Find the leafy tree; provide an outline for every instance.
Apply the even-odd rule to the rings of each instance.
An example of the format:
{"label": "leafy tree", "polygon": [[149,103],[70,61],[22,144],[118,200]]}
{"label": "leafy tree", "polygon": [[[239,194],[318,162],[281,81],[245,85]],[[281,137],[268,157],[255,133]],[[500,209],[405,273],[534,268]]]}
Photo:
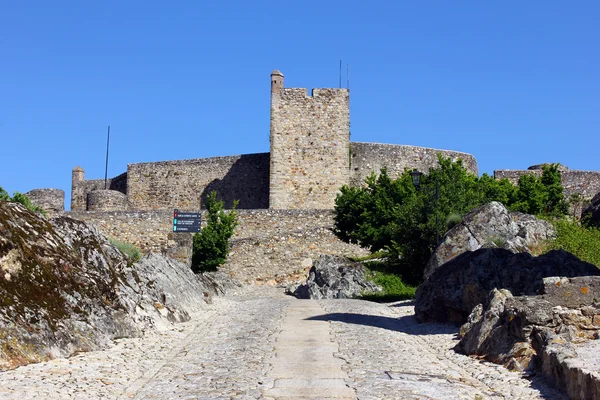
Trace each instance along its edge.
{"label": "leafy tree", "polygon": [[239,201],[235,201],[232,210],[226,213],[224,211],[224,202],[216,200],[217,193],[213,191],[208,196],[206,200],[207,210],[207,224],[200,232],[195,234],[193,238],[192,270],[196,273],[206,271],[216,271],[218,267],[226,262],[229,251],[229,240],[233,234],[238,223],[236,211],[234,211]]}
{"label": "leafy tree", "polygon": [[556,165],[544,167],[543,176],[523,175],[517,187],[506,179],[496,180],[486,174],[479,178],[467,171],[460,160],[454,162],[439,155],[438,166],[429,170],[429,174],[421,177],[420,189],[415,188],[408,170],[396,179],[391,179],[384,168],[378,176],[371,174],[365,181],[365,185],[359,188],[343,187],[336,199],[334,219],[336,235],[347,242],[356,243],[374,252],[384,249],[388,252],[388,262],[402,278],[413,285],[422,279],[422,270],[436,247],[436,233],[441,237],[451,221],[456,221],[473,209],[491,201],[498,201],[513,209],[533,214],[562,215],[567,211],[566,203],[563,198],[559,172]]}
{"label": "leafy tree", "polygon": [[518,189],[514,203],[508,205],[511,210],[522,212],[535,215],[541,215],[557,217],[568,214],[568,204],[564,197],[560,173],[558,170],[558,164],[543,165],[542,177],[540,177],[530,174],[521,175],[518,183]]}

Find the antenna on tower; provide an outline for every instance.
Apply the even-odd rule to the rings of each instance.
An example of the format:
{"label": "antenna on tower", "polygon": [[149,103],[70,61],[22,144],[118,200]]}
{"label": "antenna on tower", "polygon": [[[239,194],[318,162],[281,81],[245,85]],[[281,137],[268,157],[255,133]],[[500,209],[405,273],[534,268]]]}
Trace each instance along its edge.
{"label": "antenna on tower", "polygon": [[105,186],[104,188],[106,191],[107,187],[107,173],[108,169],[109,151],[110,133],[110,126],[108,126],[107,143],[106,159],[105,174]]}
{"label": "antenna on tower", "polygon": [[342,60],[340,60],[339,73],[339,87],[341,90],[342,80]]}
{"label": "antenna on tower", "polygon": [[349,90],[349,64],[347,64],[347,90]]}

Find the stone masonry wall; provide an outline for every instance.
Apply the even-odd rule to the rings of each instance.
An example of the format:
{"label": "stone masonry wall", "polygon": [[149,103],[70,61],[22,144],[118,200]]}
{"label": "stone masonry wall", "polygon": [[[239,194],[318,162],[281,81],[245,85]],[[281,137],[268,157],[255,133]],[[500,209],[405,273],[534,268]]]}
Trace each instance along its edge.
{"label": "stone masonry wall", "polygon": [[430,168],[437,165],[437,154],[439,153],[445,157],[449,157],[453,160],[461,159],[464,167],[475,175],[479,174],[476,159],[471,154],[453,151],[402,145],[355,142],[350,142],[351,156],[350,186],[361,186],[365,178],[369,176],[373,171],[377,173],[385,166],[391,178],[395,178],[403,173],[405,168],[410,169],[416,169],[427,174]]}
{"label": "stone masonry wall", "polygon": [[43,189],[34,189],[24,194],[31,200],[32,204],[38,206],[51,214],[58,213],[64,211],[64,204],[65,194],[63,190],[59,189],[49,188]]}
{"label": "stone masonry wall", "polygon": [[239,200],[238,209],[268,208],[269,162],[269,153],[264,153],[247,155],[186,160],[132,164],[128,166],[127,194],[129,202],[138,210],[171,209],[177,208],[189,210],[197,210],[200,204],[212,190],[217,190],[218,198],[224,200],[226,208],[231,208],[235,199]]}
{"label": "stone masonry wall", "polygon": [[[75,183],[74,187],[72,187],[71,202],[71,210],[78,211],[85,211],[87,206],[87,199],[88,193],[97,190],[105,190],[105,179],[96,179],[94,180],[86,180]],[[123,173],[116,177],[107,179],[106,185],[108,189],[118,191],[124,194],[127,194],[127,173]]]}
{"label": "stone masonry wall", "polygon": [[[568,199],[572,194],[579,193],[586,199],[590,199],[600,192],[600,171],[590,171],[569,170],[561,172],[561,178],[562,184],[565,190],[565,195]],[[494,177],[497,179],[501,179],[506,178],[514,184],[518,183],[519,177],[525,174],[533,174],[541,176],[543,170],[539,169],[534,170],[498,170],[494,171]]]}
{"label": "stone masonry wall", "polygon": [[311,97],[305,89],[290,89],[274,87],[272,91],[271,106],[271,151],[269,204],[272,209],[322,209],[333,208],[335,196],[341,186],[348,183],[349,173],[349,92],[345,89],[313,89]]}
{"label": "stone masonry wall", "polygon": [[129,209],[127,196],[119,191],[113,190],[95,190],[87,194],[87,211],[123,211]]}
{"label": "stone masonry wall", "polygon": [[[345,243],[335,237],[331,230],[333,223],[333,212],[328,210],[238,210],[239,224],[231,241],[231,252],[228,262],[221,269],[240,280],[247,282],[262,281],[288,274],[310,267],[312,260],[320,254],[365,255],[367,251],[357,246]],[[72,211],[68,215],[95,225],[102,233],[117,240],[135,245],[145,252],[156,252],[165,254],[185,262],[190,262],[191,246],[191,234],[172,232],[172,211],[112,211],[108,212]]]}

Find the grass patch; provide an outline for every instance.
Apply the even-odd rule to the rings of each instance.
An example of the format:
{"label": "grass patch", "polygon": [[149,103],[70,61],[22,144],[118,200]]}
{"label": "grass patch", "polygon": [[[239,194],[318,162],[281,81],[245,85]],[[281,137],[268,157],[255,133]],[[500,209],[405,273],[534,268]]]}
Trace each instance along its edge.
{"label": "grass patch", "polygon": [[135,263],[141,259],[141,253],[139,249],[135,246],[131,244],[119,241],[113,238],[109,238],[110,243]]}
{"label": "grass patch", "polygon": [[370,293],[364,293],[358,298],[365,300],[377,302],[391,302],[403,300],[414,299],[417,287],[409,285],[403,282],[400,276],[391,272],[390,267],[383,262],[379,261],[379,262],[376,261],[364,266],[368,271],[367,278],[382,288],[382,292]]}
{"label": "grass patch", "polygon": [[384,258],[386,257],[386,253],[383,251],[379,251],[360,257],[349,257],[350,260],[357,262],[361,262],[379,259]]}
{"label": "grass patch", "polygon": [[557,234],[556,238],[550,241],[545,248],[544,253],[553,250],[562,249],[571,253],[580,259],[595,265],[600,268],[600,229],[591,227],[587,228],[578,222],[567,219],[560,219],[552,222],[556,230]]}

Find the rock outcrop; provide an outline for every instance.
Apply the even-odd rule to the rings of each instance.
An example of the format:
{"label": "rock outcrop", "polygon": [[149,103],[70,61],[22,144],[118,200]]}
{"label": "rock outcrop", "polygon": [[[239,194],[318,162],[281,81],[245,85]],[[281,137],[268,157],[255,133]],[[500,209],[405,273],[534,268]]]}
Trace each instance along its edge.
{"label": "rock outcrop", "polygon": [[505,289],[493,290],[484,304],[477,305],[459,332],[462,338],[456,348],[460,352],[485,358],[490,361],[501,364],[512,370],[539,369],[562,389],[567,391],[572,398],[600,398],[600,374],[582,373],[582,367],[575,362],[579,355],[577,344],[600,338],[600,276],[568,278],[551,277],[543,279],[542,293],[537,296],[514,296]]}
{"label": "rock outcrop", "polygon": [[582,219],[587,220],[588,223],[593,226],[600,227],[600,192],[593,197],[590,205],[582,213]]}
{"label": "rock outcrop", "polygon": [[490,202],[465,215],[461,222],[448,231],[444,236],[429,261],[424,271],[424,277],[428,278],[437,268],[461,254],[467,251],[474,251],[484,247],[503,248],[514,253],[525,252],[531,252],[539,246],[541,242],[552,237],[555,233],[551,224],[546,221],[538,219],[534,216],[516,212],[509,212],[500,202]]}
{"label": "rock outcrop", "polygon": [[312,299],[352,298],[358,296],[364,292],[377,292],[382,290],[372,282],[366,279],[366,269],[360,264],[343,257],[328,255],[322,255],[319,259],[314,262],[309,274],[306,284],[301,285],[295,290],[294,295],[299,298]]}
{"label": "rock outcrop", "polygon": [[556,276],[571,277],[600,275],[600,270],[593,265],[582,261],[573,255],[562,250],[555,250],[538,257],[525,253],[513,253],[504,249],[483,248],[476,251],[463,253],[440,267],[418,288],[416,295],[415,311],[417,319],[421,322],[431,321],[464,323],[475,306],[485,303],[491,289],[507,289],[515,296],[540,294],[543,287],[542,278]]}
{"label": "rock outcrop", "polygon": [[65,357],[75,352],[100,349],[109,345],[114,338],[140,335],[146,329],[160,324],[189,319],[189,314],[204,304],[204,299],[220,287],[211,277],[197,278],[186,265],[157,255],[151,255],[134,264],[115,248],[94,227],[67,217],[60,217],[50,221],[29,211],[17,203],[0,202],[0,369],[56,357]]}

